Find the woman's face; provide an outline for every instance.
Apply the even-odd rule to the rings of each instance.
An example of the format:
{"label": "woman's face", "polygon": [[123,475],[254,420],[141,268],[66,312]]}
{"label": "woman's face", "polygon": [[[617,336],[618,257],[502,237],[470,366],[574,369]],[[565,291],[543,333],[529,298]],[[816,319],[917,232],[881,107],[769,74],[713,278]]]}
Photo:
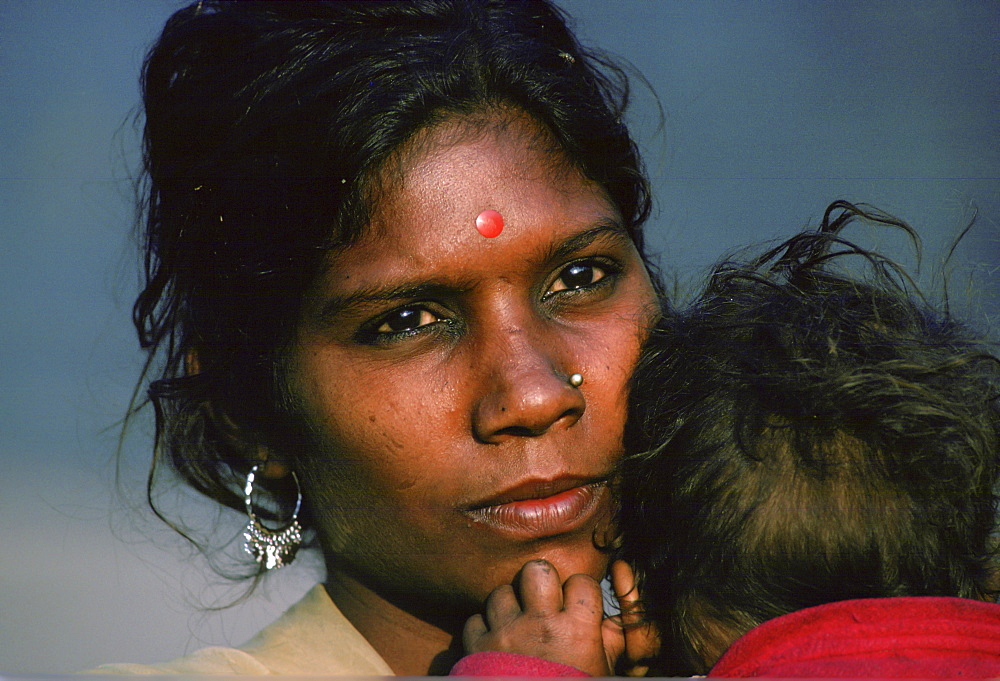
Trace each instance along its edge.
{"label": "woman's face", "polygon": [[[292,350],[290,385],[312,440],[303,454],[300,473],[332,571],[343,571],[379,593],[421,594],[430,602],[452,601],[477,606],[493,587],[509,581],[528,558],[545,557],[563,573],[603,574],[607,558],[593,543],[607,531],[612,502],[606,482],[620,456],[628,377],[656,309],[653,291],[640,258],[604,192],[550,151],[551,141],[528,116],[512,113],[477,126],[461,119],[438,124],[407,145],[382,175],[382,194],[364,239],[331,255],[307,303]],[[501,213],[505,225],[501,235],[487,239],[476,230],[476,217],[487,208]],[[568,382],[574,372],[585,378],[578,388]]]}

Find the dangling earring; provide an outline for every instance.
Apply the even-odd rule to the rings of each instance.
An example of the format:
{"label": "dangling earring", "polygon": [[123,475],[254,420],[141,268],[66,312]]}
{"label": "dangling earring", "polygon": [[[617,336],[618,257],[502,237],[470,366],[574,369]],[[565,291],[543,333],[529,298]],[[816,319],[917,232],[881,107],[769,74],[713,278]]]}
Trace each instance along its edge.
{"label": "dangling earring", "polygon": [[250,519],[243,536],[245,551],[267,570],[280,568],[292,562],[302,541],[302,528],[298,520],[298,515],[302,501],[302,493],[295,471],[290,472],[296,484],[297,498],[295,509],[288,524],[281,530],[272,530],[264,526],[254,513],[252,499],[253,487],[260,464],[256,464],[249,471],[244,489],[246,513]]}

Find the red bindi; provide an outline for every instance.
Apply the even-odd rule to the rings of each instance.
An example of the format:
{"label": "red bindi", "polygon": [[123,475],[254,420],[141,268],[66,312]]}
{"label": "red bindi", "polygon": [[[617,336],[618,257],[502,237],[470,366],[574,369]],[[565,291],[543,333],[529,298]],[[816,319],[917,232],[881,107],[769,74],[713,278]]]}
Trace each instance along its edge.
{"label": "red bindi", "polygon": [[504,227],[504,221],[502,215],[498,212],[492,209],[488,209],[481,212],[476,219],[476,228],[481,235],[487,238],[494,238],[500,235]]}

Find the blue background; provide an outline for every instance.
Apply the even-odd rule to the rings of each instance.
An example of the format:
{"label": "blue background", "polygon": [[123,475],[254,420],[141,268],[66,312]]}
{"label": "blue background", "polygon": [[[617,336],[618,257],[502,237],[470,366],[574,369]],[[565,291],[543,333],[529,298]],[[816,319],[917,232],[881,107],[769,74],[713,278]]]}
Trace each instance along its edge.
{"label": "blue background", "polygon": [[[74,671],[106,661],[161,661],[207,643],[240,643],[318,579],[317,560],[307,558],[273,576],[249,602],[217,614],[201,609],[238,594],[145,510],[141,493],[151,425],[141,419],[125,441],[120,486],[115,486],[118,421],[127,405],[141,361],[128,321],[138,262],[132,237],[132,185],[138,163],[137,76],[144,52],[178,2],[171,0],[0,0],[0,660],[0,671]],[[944,246],[979,209],[978,225],[952,262],[951,293],[967,313],[986,325],[996,314],[1000,247],[1000,3],[985,1],[872,2],[563,0],[585,41],[628,58],[647,78],[665,110],[664,127],[658,131],[655,99],[638,84],[632,119],[657,188],[658,209],[649,229],[667,272],[687,288],[725,249],[783,236],[816,222],[828,202],[838,198],[870,202],[913,223],[928,246],[922,280],[932,286]],[[221,514],[179,490],[172,503],[195,525],[219,521],[222,536],[236,536],[242,520],[234,514]],[[900,244],[876,233],[865,241],[893,250]]]}

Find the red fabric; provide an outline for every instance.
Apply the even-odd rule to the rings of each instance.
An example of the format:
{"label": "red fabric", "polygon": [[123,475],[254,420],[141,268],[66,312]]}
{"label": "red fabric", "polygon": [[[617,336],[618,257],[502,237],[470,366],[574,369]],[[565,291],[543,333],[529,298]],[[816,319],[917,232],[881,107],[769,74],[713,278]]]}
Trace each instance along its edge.
{"label": "red fabric", "polygon": [[549,661],[541,658],[513,653],[488,651],[472,654],[462,658],[455,664],[450,673],[451,676],[538,677],[589,677],[589,674],[571,666]]}
{"label": "red fabric", "polygon": [[981,678],[1000,677],[1000,605],[956,598],[920,597],[867,599],[835,602],[799,611],[768,621],[750,631],[734,643],[708,674],[718,677],[860,677],[923,678],[962,677]]}

